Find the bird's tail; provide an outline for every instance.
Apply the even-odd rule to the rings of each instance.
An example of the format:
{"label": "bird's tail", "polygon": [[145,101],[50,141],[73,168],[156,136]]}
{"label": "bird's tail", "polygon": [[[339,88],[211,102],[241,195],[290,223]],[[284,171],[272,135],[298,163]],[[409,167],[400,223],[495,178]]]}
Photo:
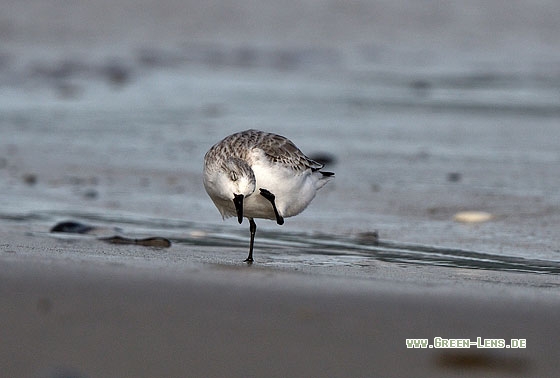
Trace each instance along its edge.
{"label": "bird's tail", "polygon": [[334,177],[334,172],[329,172],[317,171],[322,175],[318,177],[318,179],[315,184],[317,190],[321,188]]}

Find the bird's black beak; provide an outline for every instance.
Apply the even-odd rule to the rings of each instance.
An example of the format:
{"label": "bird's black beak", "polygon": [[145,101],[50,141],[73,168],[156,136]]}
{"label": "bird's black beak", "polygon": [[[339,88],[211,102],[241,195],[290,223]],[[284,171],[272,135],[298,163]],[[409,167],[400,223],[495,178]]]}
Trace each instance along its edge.
{"label": "bird's black beak", "polygon": [[241,194],[234,194],[234,198],[233,201],[235,206],[238,219],[238,221],[241,225],[243,218],[243,202],[244,196]]}

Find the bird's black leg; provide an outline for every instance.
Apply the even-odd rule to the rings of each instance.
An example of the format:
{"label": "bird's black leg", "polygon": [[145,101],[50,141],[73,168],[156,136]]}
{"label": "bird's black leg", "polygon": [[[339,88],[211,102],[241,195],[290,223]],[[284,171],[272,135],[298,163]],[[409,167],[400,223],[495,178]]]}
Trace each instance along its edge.
{"label": "bird's black leg", "polygon": [[254,240],[256,232],[256,224],[253,219],[254,218],[249,218],[250,228],[250,247],[249,254],[247,258],[247,259],[243,261],[251,265],[253,262],[253,258],[252,256],[253,252]]}
{"label": "bird's black leg", "polygon": [[275,202],[275,195],[266,189],[260,188],[260,194],[269,201],[271,202],[276,218],[277,223],[281,226],[284,222],[284,218],[283,217],[279,215]]}

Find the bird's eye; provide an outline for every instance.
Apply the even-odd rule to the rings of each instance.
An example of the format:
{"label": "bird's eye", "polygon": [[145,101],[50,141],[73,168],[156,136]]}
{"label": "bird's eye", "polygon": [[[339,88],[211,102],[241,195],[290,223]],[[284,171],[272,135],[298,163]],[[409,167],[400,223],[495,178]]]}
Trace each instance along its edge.
{"label": "bird's eye", "polygon": [[237,181],[238,178],[237,173],[232,171],[230,174],[230,177],[232,181]]}

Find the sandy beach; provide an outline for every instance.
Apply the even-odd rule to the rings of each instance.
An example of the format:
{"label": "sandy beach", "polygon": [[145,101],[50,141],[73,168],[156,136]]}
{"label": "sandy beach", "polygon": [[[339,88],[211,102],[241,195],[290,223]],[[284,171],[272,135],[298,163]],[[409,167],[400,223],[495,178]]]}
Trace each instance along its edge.
{"label": "sandy beach", "polygon": [[[186,376],[222,377],[227,376],[327,376],[331,377],[374,376],[551,376],[556,370],[558,279],[545,275],[470,271],[465,269],[404,266],[380,263],[371,277],[357,277],[326,269],[313,272],[298,272],[232,263],[211,262],[231,259],[226,253],[211,257],[196,248],[173,247],[173,251],[141,251],[142,247],[114,247],[75,240],[63,242],[11,233],[2,235],[1,294],[2,340],[0,355],[4,374],[23,377]],[[435,337],[462,339],[526,339],[526,349],[406,349],[406,338],[428,338],[432,344]]]}
{"label": "sandy beach", "polygon": [[[88,2],[2,1],[0,72],[0,376],[31,378],[157,377],[515,377],[556,376],[560,297],[560,191],[560,128],[560,71],[558,5],[548,2],[428,3],[421,7],[415,1],[387,2],[310,1],[287,5],[270,2],[205,2],[120,0]],[[323,189],[306,211],[281,226],[259,219],[253,266],[244,265],[249,239],[248,224],[222,219],[202,187],[202,158],[210,146],[231,132],[255,127],[287,136],[312,157],[323,157],[337,177]],[[60,222],[80,222],[88,232],[82,234],[50,232]],[[123,243],[153,237],[172,242],[168,248]]]}

